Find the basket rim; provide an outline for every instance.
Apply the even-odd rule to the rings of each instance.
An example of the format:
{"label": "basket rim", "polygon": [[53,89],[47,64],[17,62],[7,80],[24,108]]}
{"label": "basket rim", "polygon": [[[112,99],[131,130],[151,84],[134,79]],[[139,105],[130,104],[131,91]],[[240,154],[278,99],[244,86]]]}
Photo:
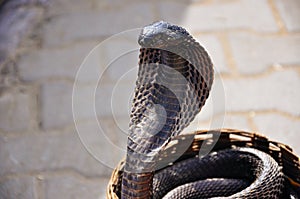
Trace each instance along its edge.
{"label": "basket rim", "polygon": [[[188,153],[195,153],[199,152],[200,147],[205,140],[212,139],[217,139],[213,149],[221,148],[222,149],[236,147],[248,147],[255,148],[264,152],[272,156],[276,161],[282,169],[284,174],[285,174],[291,183],[291,185],[300,188],[300,157],[294,153],[292,148],[287,145],[280,142],[274,141],[269,139],[264,135],[260,133],[256,132],[252,132],[234,129],[215,129],[213,130],[198,130],[177,136],[168,144],[163,152],[170,146],[173,144],[173,146],[179,145],[181,140],[186,140],[187,138],[192,140],[191,144],[182,156]],[[118,199],[116,192],[118,188],[122,175],[122,169],[125,161],[124,157],[119,163],[117,167],[113,171],[109,183],[107,187],[107,197],[113,199]]]}

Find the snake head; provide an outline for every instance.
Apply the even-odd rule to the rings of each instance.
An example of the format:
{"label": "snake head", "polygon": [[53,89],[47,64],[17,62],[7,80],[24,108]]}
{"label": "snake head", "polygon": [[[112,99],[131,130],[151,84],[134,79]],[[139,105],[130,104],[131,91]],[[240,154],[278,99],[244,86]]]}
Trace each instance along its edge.
{"label": "snake head", "polygon": [[139,45],[146,48],[164,48],[173,46],[177,46],[181,44],[185,41],[186,41],[187,37],[189,34],[185,29],[175,25],[162,21],[158,21],[144,27],[141,32],[139,36],[138,41]]}

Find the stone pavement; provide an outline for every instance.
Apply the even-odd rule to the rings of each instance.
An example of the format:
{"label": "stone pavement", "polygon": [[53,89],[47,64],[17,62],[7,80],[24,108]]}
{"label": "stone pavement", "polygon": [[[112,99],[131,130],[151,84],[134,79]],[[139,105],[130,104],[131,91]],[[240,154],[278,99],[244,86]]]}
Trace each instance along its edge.
{"label": "stone pavement", "polygon": [[[216,70],[216,79],[210,99],[197,119],[188,129],[219,128],[234,128],[260,132],[275,140],[291,145],[297,154],[300,154],[299,136],[300,126],[300,36],[300,1],[296,0],[192,0],[188,1],[88,0],[70,0],[66,1],[52,0],[13,0],[1,6],[0,29],[0,177],[0,199],[75,199],[84,198],[88,199],[105,198],[105,188],[113,166],[117,163],[124,154],[129,107],[136,74],[137,51],[136,38],[109,37],[117,33],[142,26],[161,19],[185,26],[211,54]],[[77,71],[86,56],[100,41],[108,41],[107,45],[99,46],[84,63],[97,67],[90,71],[81,70],[74,88],[77,97],[73,98],[77,131],[75,127],[72,109],[72,93]],[[94,120],[96,112],[98,121]],[[101,73],[101,79],[97,82]]]}

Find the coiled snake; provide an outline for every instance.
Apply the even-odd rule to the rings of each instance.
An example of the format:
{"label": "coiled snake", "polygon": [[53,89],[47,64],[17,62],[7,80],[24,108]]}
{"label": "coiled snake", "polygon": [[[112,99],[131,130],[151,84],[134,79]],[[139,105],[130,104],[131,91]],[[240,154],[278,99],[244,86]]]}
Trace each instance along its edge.
{"label": "coiled snake", "polygon": [[277,162],[268,154],[253,148],[239,147],[220,150],[211,153],[203,157],[193,156],[168,164],[170,162],[160,165],[162,154],[170,140],[178,135],[195,117],[205,103],[213,82],[213,65],[205,49],[183,28],[166,22],[161,21],[145,26],[139,36],[138,42],[141,46],[139,60],[139,67],[130,120],[126,159],[121,166],[123,170],[117,185],[117,195],[123,199],[132,198],[250,198],[288,198],[297,197],[297,193],[291,188],[288,192],[286,187],[289,183]]}

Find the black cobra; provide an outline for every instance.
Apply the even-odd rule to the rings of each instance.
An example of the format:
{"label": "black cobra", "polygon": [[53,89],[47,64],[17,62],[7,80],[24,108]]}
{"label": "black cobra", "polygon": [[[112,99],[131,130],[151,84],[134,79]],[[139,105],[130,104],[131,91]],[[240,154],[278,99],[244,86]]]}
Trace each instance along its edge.
{"label": "black cobra", "polygon": [[205,198],[216,197],[239,198],[280,198],[283,192],[284,177],[278,164],[267,154],[254,149],[244,148],[229,149],[210,154],[200,159],[194,158],[179,162],[158,171],[157,164],[159,160],[160,153],[173,137],[178,135],[195,117],[205,103],[213,82],[213,65],[205,49],[183,28],[160,20],[143,28],[138,41],[141,46],[139,60],[139,68],[132,108],[127,148],[127,153],[122,180],[121,198]]}

